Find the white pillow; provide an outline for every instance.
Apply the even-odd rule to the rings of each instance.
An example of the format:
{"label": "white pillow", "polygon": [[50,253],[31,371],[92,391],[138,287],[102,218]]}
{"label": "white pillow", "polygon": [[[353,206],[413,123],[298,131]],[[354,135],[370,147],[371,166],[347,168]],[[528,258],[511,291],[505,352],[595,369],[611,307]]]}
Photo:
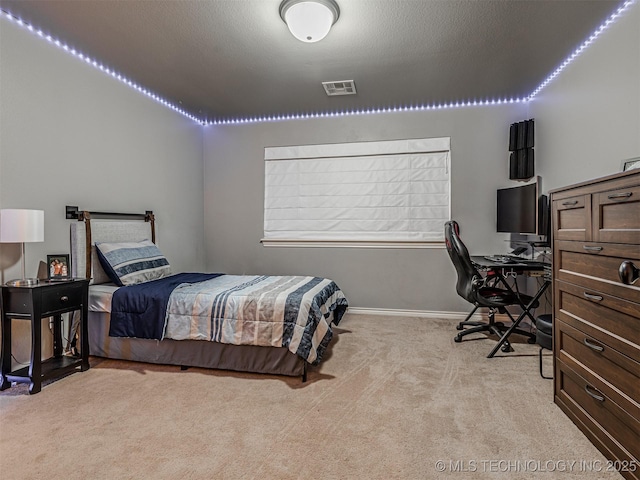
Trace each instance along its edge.
{"label": "white pillow", "polygon": [[169,263],[157,246],[149,240],[144,240],[140,242],[96,243],[96,247],[99,259],[105,271],[113,282],[120,286],[136,284],[165,277],[171,274]]}

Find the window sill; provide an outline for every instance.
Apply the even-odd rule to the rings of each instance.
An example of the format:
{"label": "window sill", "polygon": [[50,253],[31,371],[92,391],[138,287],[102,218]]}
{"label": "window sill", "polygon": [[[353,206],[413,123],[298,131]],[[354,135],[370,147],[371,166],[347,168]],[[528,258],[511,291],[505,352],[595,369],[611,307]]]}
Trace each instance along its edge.
{"label": "window sill", "polygon": [[266,247],[321,248],[367,248],[390,249],[441,249],[446,247],[444,241],[433,241],[429,242],[423,241],[366,241],[360,240],[348,241],[342,240],[338,241],[324,240],[298,240],[276,239],[261,239],[261,243]]}

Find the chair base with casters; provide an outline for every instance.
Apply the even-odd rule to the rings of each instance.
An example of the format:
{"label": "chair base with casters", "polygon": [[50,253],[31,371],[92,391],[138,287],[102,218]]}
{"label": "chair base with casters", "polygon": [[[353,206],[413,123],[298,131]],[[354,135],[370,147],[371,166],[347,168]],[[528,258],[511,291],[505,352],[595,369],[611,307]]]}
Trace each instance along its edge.
{"label": "chair base with casters", "polygon": [[553,379],[553,376],[545,376],[543,373],[542,355],[543,349],[553,350],[553,318],[551,314],[545,314],[537,317],[536,320],[536,343],[540,345],[539,356],[539,371],[542,378],[547,379]]}
{"label": "chair base with casters", "polygon": [[[469,320],[480,306],[475,306],[468,316],[455,327],[460,331],[454,338],[454,342],[458,343],[462,342],[462,337],[471,334],[481,332],[489,332],[501,338],[509,327],[502,322],[495,322],[495,316],[496,312],[508,315],[512,321],[515,321],[506,309],[502,308],[496,308],[490,307],[488,315],[489,322],[479,321],[473,321]],[[532,344],[536,342],[535,334],[517,328],[512,332],[529,338],[527,342]],[[506,353],[514,351],[509,341],[507,339],[500,348],[502,352]]]}

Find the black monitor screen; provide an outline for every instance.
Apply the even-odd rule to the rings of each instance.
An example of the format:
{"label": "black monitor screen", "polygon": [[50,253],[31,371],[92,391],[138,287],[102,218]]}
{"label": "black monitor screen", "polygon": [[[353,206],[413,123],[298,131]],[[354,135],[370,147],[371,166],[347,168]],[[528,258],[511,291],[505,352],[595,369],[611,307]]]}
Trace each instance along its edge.
{"label": "black monitor screen", "polygon": [[507,233],[538,234],[538,191],[536,183],[511,188],[501,189],[497,190],[497,231]]}

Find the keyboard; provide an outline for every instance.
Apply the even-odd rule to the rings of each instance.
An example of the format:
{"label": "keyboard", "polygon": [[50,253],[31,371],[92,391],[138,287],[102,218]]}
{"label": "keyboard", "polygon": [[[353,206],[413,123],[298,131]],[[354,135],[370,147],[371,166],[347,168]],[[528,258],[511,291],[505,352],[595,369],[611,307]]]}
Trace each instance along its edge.
{"label": "keyboard", "polygon": [[501,256],[497,255],[489,255],[484,257],[486,259],[497,263],[510,264],[518,263],[519,260],[516,260],[509,257],[505,255]]}

